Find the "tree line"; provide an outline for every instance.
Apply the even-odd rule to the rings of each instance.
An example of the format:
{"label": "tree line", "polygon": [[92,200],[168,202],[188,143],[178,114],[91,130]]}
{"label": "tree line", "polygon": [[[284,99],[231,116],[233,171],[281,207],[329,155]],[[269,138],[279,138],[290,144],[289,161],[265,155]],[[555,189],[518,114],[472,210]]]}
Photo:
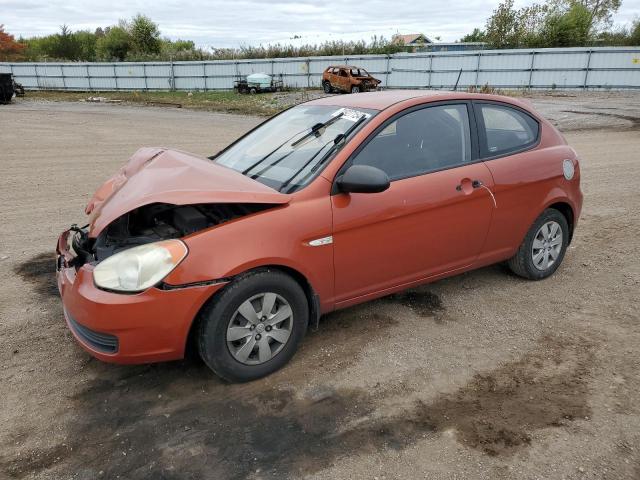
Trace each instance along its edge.
{"label": "tree line", "polygon": [[[162,36],[158,25],[145,15],[139,14],[128,20],[120,20],[117,25],[90,31],[86,30],[74,31],[64,24],[57,33],[46,36],[16,39],[0,26],[0,61],[136,61],[203,60],[296,57],[342,55],[391,54],[406,51],[405,46],[397,41],[375,36],[368,41],[328,41],[323,43],[298,46],[283,44],[204,49],[198,48],[192,40],[171,40]],[[620,8],[621,0],[547,0],[543,3],[516,9],[513,0],[504,0],[493,12],[483,28],[477,28],[458,41],[463,42],[485,42],[488,48],[541,48],[548,47],[640,45],[640,20],[636,20],[630,27],[615,27],[612,22],[612,16]]]}
{"label": "tree line", "polygon": [[281,43],[255,46],[242,46],[238,48],[214,48],[207,50],[197,47],[192,40],[173,40],[162,37],[158,25],[146,16],[139,14],[128,20],[120,20],[117,25],[104,28],[97,28],[94,32],[83,30],[72,32],[67,25],[60,26],[60,32],[46,36],[17,39],[5,32],[0,24],[0,61],[168,61],[267,58],[332,55],[379,54],[390,54],[404,51],[404,47],[396,42],[375,36],[368,42],[362,41],[330,41],[317,45],[294,46]]}
{"label": "tree line", "polygon": [[514,0],[505,0],[493,12],[487,21],[484,29],[477,28],[460,40],[464,42],[485,42],[492,48],[500,49],[509,48],[537,48],[591,46],[619,46],[640,45],[640,20],[636,20],[630,27],[615,27],[612,22],[612,16],[621,7],[621,0],[551,0],[518,9],[514,8]]}

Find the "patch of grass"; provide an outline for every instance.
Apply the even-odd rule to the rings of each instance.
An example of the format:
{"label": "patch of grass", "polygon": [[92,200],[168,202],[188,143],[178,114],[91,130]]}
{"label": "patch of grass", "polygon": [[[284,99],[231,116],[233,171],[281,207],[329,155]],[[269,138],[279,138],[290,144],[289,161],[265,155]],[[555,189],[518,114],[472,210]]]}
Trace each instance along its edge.
{"label": "patch of grass", "polygon": [[472,86],[468,87],[467,92],[472,93],[490,94],[501,95],[505,93],[487,83],[481,86]]}
{"label": "patch of grass", "polygon": [[52,91],[29,91],[26,98],[47,101],[83,101],[90,97],[102,97],[112,100],[118,100],[128,104],[139,104],[163,106],[172,106],[200,110],[267,116],[277,113],[285,108],[271,93],[258,94],[254,95],[240,94],[230,91],[194,92],[190,95],[186,92],[181,91],[177,92],[74,92]]}

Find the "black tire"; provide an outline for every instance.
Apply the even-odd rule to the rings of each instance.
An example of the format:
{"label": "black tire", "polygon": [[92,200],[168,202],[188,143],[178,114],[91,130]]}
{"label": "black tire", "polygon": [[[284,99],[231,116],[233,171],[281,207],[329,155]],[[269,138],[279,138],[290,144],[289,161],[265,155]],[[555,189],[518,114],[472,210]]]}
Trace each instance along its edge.
{"label": "black tire", "polygon": [[[541,280],[550,276],[558,269],[565,255],[569,238],[569,228],[567,220],[563,214],[557,210],[553,209],[546,209],[535,221],[527,233],[517,252],[507,263],[510,269],[517,275],[530,280]],[[553,263],[546,268],[542,269],[538,268],[534,263],[533,244],[536,236],[542,227],[549,222],[554,222],[558,224],[562,233],[561,246],[557,257]]]}
{"label": "black tire", "polygon": [[0,85],[0,103],[4,104],[8,104],[10,103],[13,96],[13,90]]}
{"label": "black tire", "polygon": [[324,82],[323,83],[323,88],[324,92],[328,94],[332,93],[332,88],[330,82],[326,81]]}
{"label": "black tire", "polygon": [[361,87],[357,85],[353,85],[351,88],[351,92],[352,94],[356,93],[360,93],[361,91]]}
{"label": "black tire", "polygon": [[252,95],[257,93],[257,89],[252,87],[249,91],[250,95],[251,93]]}
{"label": "black tire", "polygon": [[[309,309],[306,296],[300,285],[291,276],[276,270],[267,269],[251,272],[236,279],[221,292],[214,296],[201,312],[199,320],[198,345],[200,355],[204,362],[220,377],[230,382],[244,382],[254,380],[269,375],[284,366],[294,355],[301,340],[304,336],[308,325]],[[292,316],[290,336],[280,351],[267,361],[256,365],[249,365],[242,363],[232,355],[227,344],[227,328],[240,305],[254,296],[266,292],[273,292],[286,300],[291,308]]]}

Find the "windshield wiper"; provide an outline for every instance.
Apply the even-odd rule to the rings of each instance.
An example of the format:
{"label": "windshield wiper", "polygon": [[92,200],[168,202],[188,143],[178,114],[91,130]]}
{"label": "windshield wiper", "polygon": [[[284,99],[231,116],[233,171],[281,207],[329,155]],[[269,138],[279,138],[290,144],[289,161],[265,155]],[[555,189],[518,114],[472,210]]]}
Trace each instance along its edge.
{"label": "windshield wiper", "polygon": [[[343,115],[343,111],[341,113],[324,122],[316,123],[304,136],[289,145],[293,148],[297,147],[303,141],[312,135],[316,135],[318,137],[321,135],[320,130],[332,124]],[[295,150],[292,150],[285,154],[270,164],[266,165],[263,169],[251,175],[250,178],[255,179],[259,178],[267,171],[277,165],[292,154]],[[242,172],[245,176],[251,170],[257,166],[286,144],[293,138],[302,132],[298,132],[280,145],[274,150],[244,171]]]}
{"label": "windshield wiper", "polygon": [[[296,178],[318,155],[329,145],[335,141],[335,139],[324,144],[308,161],[291,176],[286,180],[282,183],[278,189],[279,192],[282,192],[284,188],[288,186],[292,180]],[[336,138],[342,135],[343,134],[339,134]]]}
{"label": "windshield wiper", "polygon": [[[333,123],[345,113],[343,111],[337,115],[324,122],[320,122],[316,124],[301,138],[291,143],[291,147],[295,147],[311,135],[317,135],[317,132]],[[248,175],[249,172],[266,160],[272,155],[283,147],[294,138],[304,132],[304,131],[297,132],[280,144],[266,155],[241,172],[244,175]],[[256,178],[262,175],[265,171],[281,162],[284,158],[288,157],[291,152],[268,165],[261,171],[255,174],[251,175],[251,178]]]}
{"label": "windshield wiper", "polygon": [[292,147],[295,147],[306,139],[313,135],[318,136],[322,134],[317,133],[322,129],[327,127],[332,124],[343,116],[345,112],[340,112],[340,113],[331,118],[327,121],[318,123],[313,126],[309,132],[302,137],[291,144]]}
{"label": "windshield wiper", "polygon": [[271,151],[268,154],[261,158],[256,162],[252,164],[247,168],[241,172],[243,175],[247,175],[251,170],[267,159],[285,145],[293,138],[303,132],[298,132],[290,137]]}
{"label": "windshield wiper", "polygon": [[307,175],[303,179],[315,173],[321,166],[331,155],[334,150],[348,138],[350,134],[354,131],[367,119],[367,115],[363,115],[348,129],[343,133],[338,134],[333,140],[326,143],[320,148],[318,152],[311,157],[306,163],[284,182],[281,185],[278,190],[281,192],[297,177],[317,156],[327,145],[333,144],[324,156],[312,167]]}
{"label": "windshield wiper", "polygon": [[324,157],[311,169],[311,173],[313,173],[329,158],[331,154],[341,143],[344,145],[344,141],[367,119],[367,116],[362,115],[346,132],[338,134],[335,138],[333,142],[334,144]]}
{"label": "windshield wiper", "polygon": [[259,178],[260,177],[267,171],[273,167],[274,167],[287,158],[295,151],[293,150],[292,150],[287,153],[283,155],[279,158],[270,164],[266,165],[263,169],[251,175],[250,178],[255,179]]}

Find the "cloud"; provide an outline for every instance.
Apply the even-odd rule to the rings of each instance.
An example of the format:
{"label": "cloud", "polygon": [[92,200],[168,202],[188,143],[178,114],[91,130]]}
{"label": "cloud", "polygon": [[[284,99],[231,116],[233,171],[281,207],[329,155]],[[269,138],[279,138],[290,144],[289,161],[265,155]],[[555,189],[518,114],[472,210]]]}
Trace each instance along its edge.
{"label": "cloud", "polygon": [[[221,1],[217,0],[206,2],[193,0],[177,1],[155,0],[113,0],[109,2],[90,0],[49,1],[45,0],[0,0],[0,8],[6,31],[18,36],[44,35],[57,32],[64,23],[74,30],[98,28],[116,24],[119,18],[129,18],[137,13],[148,15],[159,24],[162,34],[174,39],[178,38],[194,40],[199,46],[232,47],[269,43],[317,43],[327,40],[346,40],[369,39],[374,35],[390,37],[395,33],[410,33],[421,32],[430,37],[441,37],[441,41],[454,41],[475,28],[484,26],[486,19],[497,5],[497,1],[485,0],[449,0],[445,2],[396,2],[385,0],[322,2],[315,0],[277,0],[272,2],[253,0]],[[640,0],[624,0],[621,10],[615,18],[616,22],[627,23],[640,15]],[[516,5],[521,6],[532,2],[519,0]]]}

